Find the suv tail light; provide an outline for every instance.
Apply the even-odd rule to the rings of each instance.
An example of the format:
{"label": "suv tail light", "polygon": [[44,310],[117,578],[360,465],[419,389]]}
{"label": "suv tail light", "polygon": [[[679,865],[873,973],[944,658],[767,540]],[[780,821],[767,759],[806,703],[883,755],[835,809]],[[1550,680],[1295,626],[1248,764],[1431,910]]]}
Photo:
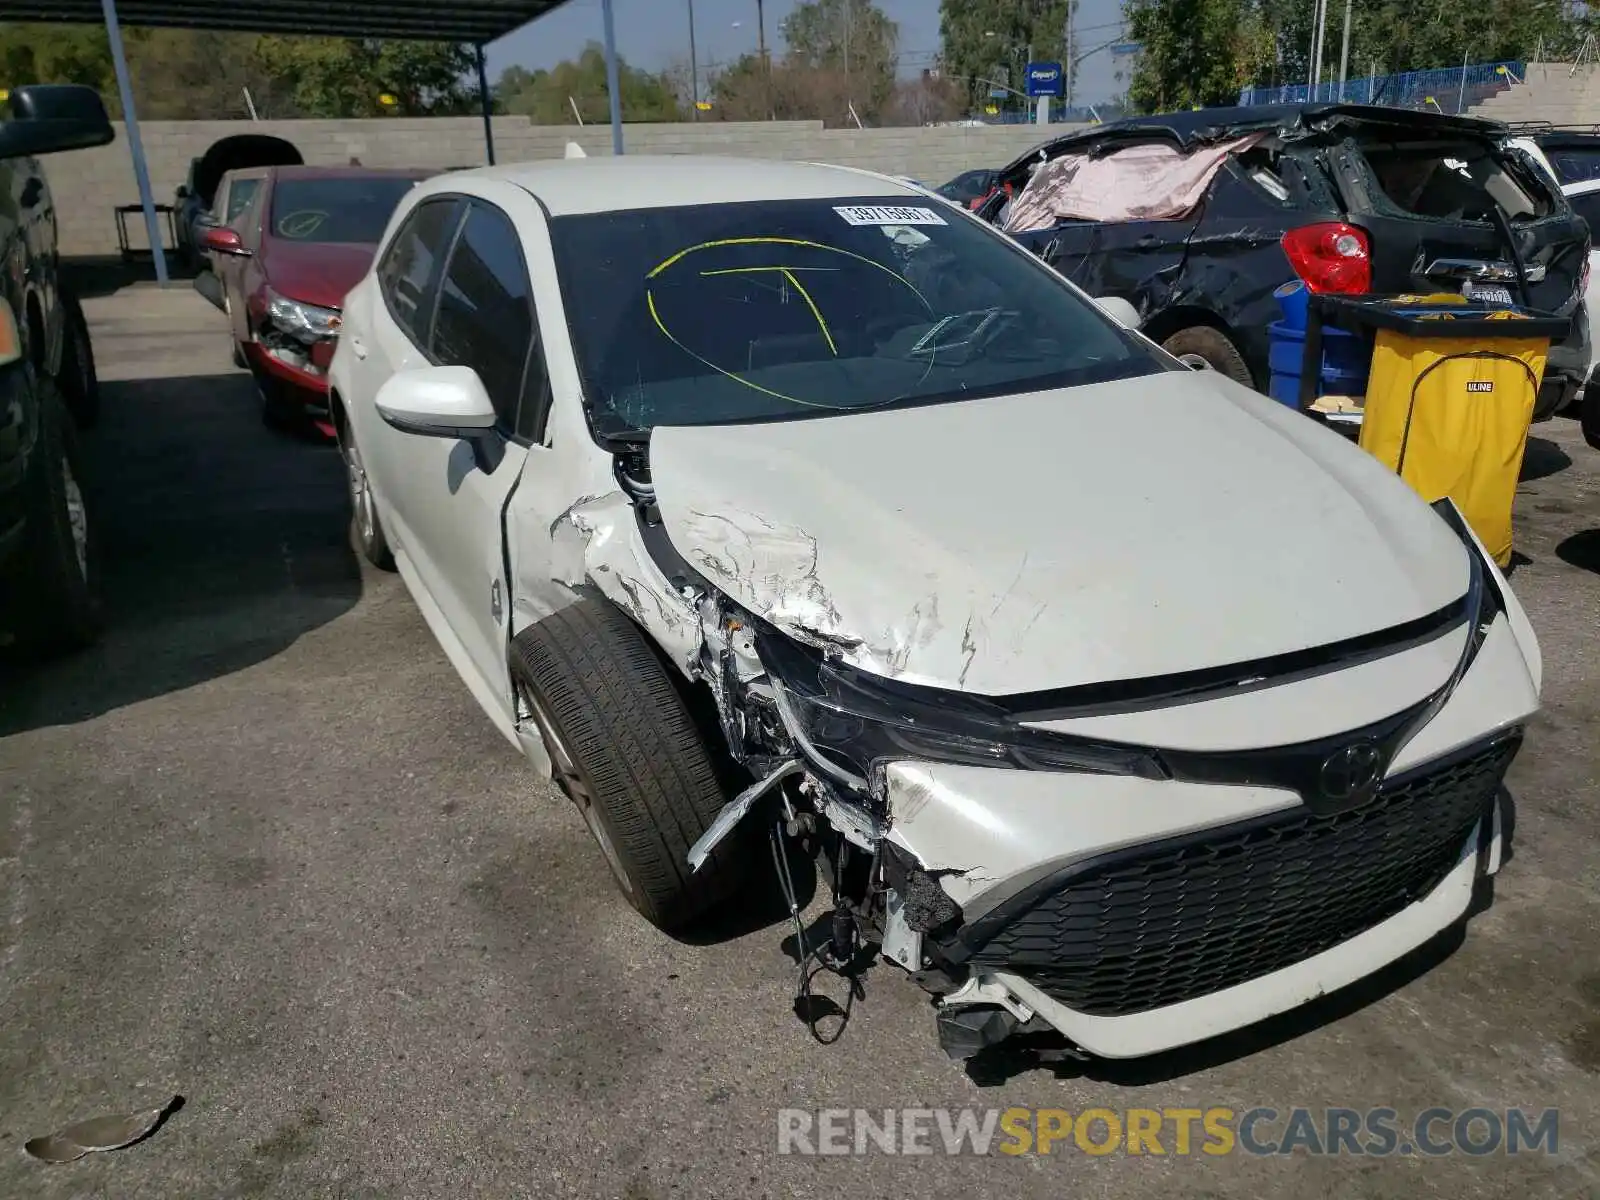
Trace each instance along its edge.
{"label": "suv tail light", "polygon": [[1372,274],[1369,236],[1363,229],[1343,222],[1325,222],[1293,229],[1284,234],[1281,240],[1284,251],[1297,275],[1305,282],[1309,290],[1316,293],[1362,294],[1370,291]]}

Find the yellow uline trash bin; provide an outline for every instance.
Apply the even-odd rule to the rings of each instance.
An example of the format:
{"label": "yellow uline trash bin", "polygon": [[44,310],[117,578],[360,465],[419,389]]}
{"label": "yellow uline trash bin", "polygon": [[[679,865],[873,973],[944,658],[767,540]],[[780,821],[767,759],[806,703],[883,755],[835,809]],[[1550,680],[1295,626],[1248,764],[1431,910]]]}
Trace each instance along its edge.
{"label": "yellow uline trash bin", "polygon": [[1471,305],[1406,304],[1398,300],[1339,300],[1336,321],[1374,326],[1376,334],[1359,444],[1402,477],[1428,503],[1449,496],[1500,566],[1510,565],[1513,540],[1513,505],[1532,416],[1551,341],[1567,335],[1568,321],[1514,309],[1488,309]]}

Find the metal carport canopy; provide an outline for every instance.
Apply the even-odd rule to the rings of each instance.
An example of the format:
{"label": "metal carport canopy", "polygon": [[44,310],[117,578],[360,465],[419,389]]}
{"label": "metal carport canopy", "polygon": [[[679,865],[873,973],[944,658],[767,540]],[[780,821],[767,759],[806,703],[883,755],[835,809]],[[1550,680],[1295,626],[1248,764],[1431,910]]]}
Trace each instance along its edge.
{"label": "metal carport canopy", "polygon": [[[166,284],[168,277],[120,30],[121,25],[309,36],[438,41],[471,43],[475,48],[488,158],[493,164],[492,107],[483,47],[570,0],[0,0],[0,20],[57,23],[104,23],[110,41],[130,147],[158,281]],[[614,151],[622,153],[612,0],[602,0]]]}
{"label": "metal carport canopy", "polygon": [[[126,25],[302,35],[450,41],[483,45],[560,6],[568,0],[116,0],[117,17]],[[104,19],[103,0],[0,0],[0,19],[26,21],[100,23]]]}

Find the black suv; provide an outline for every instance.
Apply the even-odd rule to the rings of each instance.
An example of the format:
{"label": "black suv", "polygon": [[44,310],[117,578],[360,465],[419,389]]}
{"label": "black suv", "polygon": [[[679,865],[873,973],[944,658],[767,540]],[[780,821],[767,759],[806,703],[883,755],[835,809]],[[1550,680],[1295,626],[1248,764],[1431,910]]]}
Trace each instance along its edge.
{"label": "black suv", "polygon": [[[1512,144],[1511,130],[1497,122],[1375,106],[1304,104],[1214,109],[1132,118],[1054,140],[1018,159],[998,175],[997,188],[976,210],[981,218],[1000,225],[1093,296],[1126,298],[1140,311],[1143,333],[1178,355],[1194,355],[1236,379],[1265,391],[1268,383],[1268,324],[1281,319],[1274,289],[1299,277],[1312,291],[1396,293],[1459,291],[1489,303],[1519,303],[1564,317],[1577,316],[1588,255],[1589,231],[1539,163]],[[1547,418],[1574,397],[1588,366],[1587,322],[1579,319],[1566,343],[1552,346],[1534,417]],[[1135,155],[1144,165],[1115,169],[1119,154],[1154,144],[1176,148],[1175,160],[1228,149],[1213,174],[1151,171],[1148,151]],[[1058,217],[1035,221],[1049,188],[1056,188]],[[1104,219],[1106,211],[1159,212],[1163,219]],[[1008,204],[1030,219],[1025,230],[1007,216]]]}
{"label": "black suv", "polygon": [[40,84],[16,89],[0,125],[0,645],[35,653],[75,647],[93,640],[100,628],[95,546],[85,501],[77,429],[92,423],[97,415],[98,393],[92,350],[82,310],[60,283],[56,213],[37,155],[108,144],[115,136],[100,98],[91,88]]}

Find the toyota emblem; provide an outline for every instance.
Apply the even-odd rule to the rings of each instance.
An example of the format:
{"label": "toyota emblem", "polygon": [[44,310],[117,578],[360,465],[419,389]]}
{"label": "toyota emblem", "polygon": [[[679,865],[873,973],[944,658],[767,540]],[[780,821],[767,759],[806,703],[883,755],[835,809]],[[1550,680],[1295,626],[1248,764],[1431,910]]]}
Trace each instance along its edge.
{"label": "toyota emblem", "polygon": [[1350,803],[1364,801],[1375,789],[1381,776],[1382,756],[1379,746],[1369,741],[1359,741],[1340,749],[1325,760],[1320,771],[1320,790],[1328,800]]}

